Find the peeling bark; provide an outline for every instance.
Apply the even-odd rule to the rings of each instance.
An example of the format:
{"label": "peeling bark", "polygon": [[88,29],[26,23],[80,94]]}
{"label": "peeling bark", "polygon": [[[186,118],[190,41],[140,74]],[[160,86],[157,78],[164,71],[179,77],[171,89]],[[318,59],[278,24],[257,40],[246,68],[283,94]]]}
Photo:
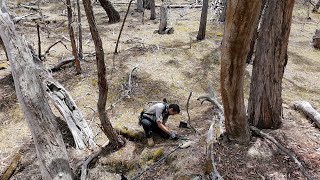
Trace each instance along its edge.
{"label": "peeling bark", "polygon": [[250,43],[252,39],[255,25],[258,18],[261,5],[261,1],[251,1],[231,0],[227,2],[227,13],[225,27],[225,31],[222,44],[221,67],[221,92],[223,103],[225,118],[226,133],[229,137],[229,139],[242,143],[248,143],[250,136],[245,110],[243,89],[245,65],[246,58],[249,51]]}

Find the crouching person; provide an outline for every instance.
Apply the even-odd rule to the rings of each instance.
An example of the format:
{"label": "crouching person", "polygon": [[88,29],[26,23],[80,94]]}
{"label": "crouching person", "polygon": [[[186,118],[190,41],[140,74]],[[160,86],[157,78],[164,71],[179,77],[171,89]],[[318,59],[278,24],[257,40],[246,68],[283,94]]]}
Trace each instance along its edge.
{"label": "crouching person", "polygon": [[153,137],[153,133],[155,133],[159,134],[162,138],[169,139],[175,139],[177,138],[177,134],[173,131],[172,131],[165,125],[167,121],[169,116],[172,115],[178,114],[180,113],[180,109],[178,105],[176,104],[172,104],[168,105],[168,104],[164,102],[165,103],[157,103],[153,105],[146,110],[142,112],[141,113],[140,120],[140,124],[142,125],[146,135],[148,142],[148,146],[153,146],[154,144]]}

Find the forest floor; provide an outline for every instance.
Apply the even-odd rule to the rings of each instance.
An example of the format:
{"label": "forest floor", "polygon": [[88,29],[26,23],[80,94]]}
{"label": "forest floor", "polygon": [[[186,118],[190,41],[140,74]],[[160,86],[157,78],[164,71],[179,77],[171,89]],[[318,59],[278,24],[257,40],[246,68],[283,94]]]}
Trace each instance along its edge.
{"label": "forest floor", "polygon": [[[130,96],[120,101],[109,113],[110,120],[115,127],[143,131],[137,122],[139,113],[148,101],[161,101],[164,97],[170,102],[181,105],[182,113],[169,119],[168,124],[170,128],[187,137],[194,142],[189,148],[176,150],[164,161],[142,175],[139,179],[209,179],[205,173],[206,133],[213,118],[212,104],[196,101],[199,96],[208,95],[208,84],[213,85],[220,103],[220,48],[223,32],[223,24],[218,24],[213,21],[214,16],[209,12],[206,39],[202,41],[196,40],[199,23],[201,8],[182,8],[170,9],[168,26],[174,28],[174,34],[168,35],[155,34],[159,24],[159,19],[149,20],[150,11],[146,11],[144,23],[142,23],[142,14],[135,11],[135,5],[131,8],[120,42],[118,55],[112,60],[113,53],[121,23],[108,24],[108,17],[100,5],[94,5],[95,17],[103,43],[109,83],[108,106],[119,99],[123,93],[129,74],[134,67],[139,66],[133,74],[133,90]],[[288,53],[289,58],[283,81],[283,124],[279,130],[265,130],[293,152],[305,166],[314,179],[320,179],[320,132],[311,121],[292,108],[292,103],[297,100],[304,100],[309,102],[320,111],[320,51],[313,48],[311,44],[313,35],[320,22],[320,15],[311,13],[311,9],[304,5],[301,1],[296,1],[293,17]],[[305,179],[298,167],[292,160],[268,140],[252,137],[250,144],[246,146],[238,144],[224,142],[214,146],[218,172],[226,179]],[[12,160],[15,153],[21,152],[22,156],[20,164],[11,179],[41,179],[36,159],[36,154],[30,131],[17,102],[9,64],[6,60],[4,51],[0,50],[0,86],[0,173],[3,173]],[[84,12],[82,13],[85,60],[81,61],[82,71],[81,75],[75,75],[75,67],[67,66],[53,75],[71,94],[95,133],[97,143],[101,146],[107,142],[106,136],[102,133],[96,107],[98,96],[97,75],[95,59],[90,53],[95,51]],[[127,141],[126,146],[115,152],[102,155],[89,171],[89,179],[120,179],[120,173],[131,178],[176,148],[181,141],[164,140],[155,136],[156,146],[148,148],[145,140]],[[68,33],[65,4],[59,1],[58,3],[47,3],[40,5],[47,24],[41,23],[42,52],[59,39],[67,45],[68,50],[61,44],[54,47],[50,52],[45,63],[48,68],[52,67],[62,59],[72,56]],[[58,121],[62,130],[73,170],[93,151],[74,150],[72,139],[65,129],[63,121]],[[36,22],[22,19],[16,26],[17,31],[26,36],[37,50]],[[29,3],[22,1],[9,1],[8,6],[17,17],[35,12],[17,5]],[[189,108],[191,125],[196,128],[197,133],[187,129],[178,129],[179,121],[187,121],[186,102],[191,91],[193,92]],[[245,97],[247,103],[252,65],[246,67],[245,84]],[[123,19],[127,8],[127,4],[114,4]],[[191,2],[187,0],[174,1],[179,5]],[[54,110],[56,115],[60,117],[58,111]],[[311,19],[307,19],[309,12]],[[157,0],[156,5],[161,3]]]}

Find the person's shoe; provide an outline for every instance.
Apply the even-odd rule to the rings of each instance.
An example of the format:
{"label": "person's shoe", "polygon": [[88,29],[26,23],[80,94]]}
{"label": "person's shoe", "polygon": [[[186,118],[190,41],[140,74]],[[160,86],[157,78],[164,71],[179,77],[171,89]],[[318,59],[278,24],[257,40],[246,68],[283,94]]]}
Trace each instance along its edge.
{"label": "person's shoe", "polygon": [[152,137],[151,137],[147,139],[147,143],[149,147],[150,147],[154,146],[154,142]]}

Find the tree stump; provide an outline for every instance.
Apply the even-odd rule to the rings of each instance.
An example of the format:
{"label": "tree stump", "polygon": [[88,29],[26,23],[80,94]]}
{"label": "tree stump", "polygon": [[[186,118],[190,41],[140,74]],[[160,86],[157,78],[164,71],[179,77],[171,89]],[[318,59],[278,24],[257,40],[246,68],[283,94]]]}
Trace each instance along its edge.
{"label": "tree stump", "polygon": [[313,44],[314,48],[319,49],[320,49],[320,29],[318,29],[315,31],[315,35],[313,37]]}

